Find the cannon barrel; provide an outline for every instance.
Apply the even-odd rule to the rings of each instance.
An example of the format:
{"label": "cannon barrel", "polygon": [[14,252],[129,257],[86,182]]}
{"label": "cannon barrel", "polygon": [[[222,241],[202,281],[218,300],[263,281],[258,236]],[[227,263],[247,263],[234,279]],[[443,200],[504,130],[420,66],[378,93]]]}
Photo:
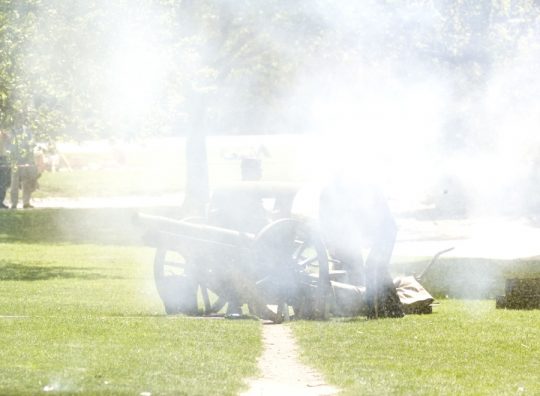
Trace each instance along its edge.
{"label": "cannon barrel", "polygon": [[[255,238],[253,234],[238,231],[209,225],[192,222],[188,219],[184,220],[176,220],[165,217],[138,213],[134,219],[135,223],[146,228],[148,232],[147,236],[150,243],[154,244],[162,242],[166,245],[174,244],[188,239],[194,242],[199,241],[212,244],[241,248],[249,247]],[[166,241],[173,241],[169,243]]]}

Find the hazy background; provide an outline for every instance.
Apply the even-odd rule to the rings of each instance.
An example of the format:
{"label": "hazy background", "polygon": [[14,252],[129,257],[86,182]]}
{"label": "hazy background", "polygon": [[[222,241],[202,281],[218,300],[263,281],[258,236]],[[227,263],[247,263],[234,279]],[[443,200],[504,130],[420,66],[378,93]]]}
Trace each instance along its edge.
{"label": "hazy background", "polygon": [[[410,202],[411,208],[430,203],[448,215],[536,213],[539,205],[538,75],[540,6],[534,1],[489,0],[473,1],[364,1],[357,4],[347,1],[178,1],[166,0],[70,1],[2,1],[1,126],[14,128],[13,116],[22,112],[40,138],[82,141],[101,137],[121,144],[150,136],[236,135],[305,134],[304,138],[281,143],[302,145],[290,166],[291,172],[316,181],[336,169],[348,169],[377,181],[392,196]],[[170,171],[181,175],[181,168]]]}

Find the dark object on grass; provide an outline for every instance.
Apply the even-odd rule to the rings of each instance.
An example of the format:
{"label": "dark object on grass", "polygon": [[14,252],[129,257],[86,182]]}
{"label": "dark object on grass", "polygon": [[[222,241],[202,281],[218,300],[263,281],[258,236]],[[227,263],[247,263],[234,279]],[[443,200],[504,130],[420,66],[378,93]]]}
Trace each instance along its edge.
{"label": "dark object on grass", "polygon": [[506,279],[506,287],[505,289],[506,295],[496,297],[496,308],[517,309],[540,309],[540,278],[513,278],[509,279]]}

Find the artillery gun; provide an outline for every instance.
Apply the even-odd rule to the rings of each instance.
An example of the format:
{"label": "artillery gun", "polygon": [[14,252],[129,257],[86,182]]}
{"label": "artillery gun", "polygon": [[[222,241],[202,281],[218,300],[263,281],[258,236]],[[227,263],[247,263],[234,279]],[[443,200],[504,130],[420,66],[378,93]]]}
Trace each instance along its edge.
{"label": "artillery gun", "polygon": [[325,319],[330,315],[351,316],[365,313],[365,287],[351,284],[346,264],[330,257],[315,216],[299,215],[293,209],[299,198],[299,186],[285,183],[244,182],[214,190],[205,218],[188,218],[180,220],[142,214],[137,215],[137,222],[146,228],[145,242],[156,249],[154,261],[154,276],[157,289],[168,314],[213,315],[226,308],[228,314],[234,317],[241,314],[240,306],[246,304],[251,314],[277,322],[288,320],[290,315],[304,319]]}

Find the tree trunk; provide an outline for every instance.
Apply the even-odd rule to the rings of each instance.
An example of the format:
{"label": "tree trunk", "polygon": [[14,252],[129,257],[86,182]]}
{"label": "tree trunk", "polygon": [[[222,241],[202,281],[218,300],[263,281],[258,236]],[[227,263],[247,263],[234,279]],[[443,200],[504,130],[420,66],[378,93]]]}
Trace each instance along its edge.
{"label": "tree trunk", "polygon": [[191,114],[192,116],[191,130],[187,137],[185,149],[186,151],[186,177],[185,198],[183,206],[183,211],[185,215],[196,216],[204,216],[206,207],[209,197],[209,185],[205,122],[205,109],[200,100],[198,105]]}

